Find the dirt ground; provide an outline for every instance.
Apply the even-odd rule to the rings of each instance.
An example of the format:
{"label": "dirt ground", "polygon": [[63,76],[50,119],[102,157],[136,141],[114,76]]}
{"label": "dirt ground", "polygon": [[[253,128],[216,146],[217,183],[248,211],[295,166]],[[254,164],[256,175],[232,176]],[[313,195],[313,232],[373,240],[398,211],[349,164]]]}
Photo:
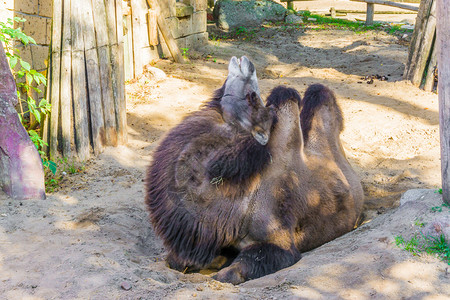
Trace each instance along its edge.
{"label": "dirt ground", "polygon": [[[356,33],[344,30],[317,30],[266,26],[247,39],[209,41],[209,45],[197,51],[189,51],[191,62],[183,65],[162,60],[153,65],[165,72],[167,76],[154,76],[149,73],[128,86],[128,145],[108,149],[98,157],[86,163],[84,170],[64,176],[58,191],[49,194],[45,201],[13,201],[0,192],[0,299],[370,299],[450,299],[450,267],[432,256],[413,256],[395,246],[394,237],[400,234],[408,238],[417,229],[414,225],[417,220],[427,223],[450,211],[431,212],[430,208],[442,204],[442,199],[435,191],[440,185],[440,162],[437,94],[422,91],[401,79],[407,55],[407,43],[400,38],[381,32]],[[144,205],[144,174],[159,139],[188,113],[197,110],[226,79],[228,61],[232,55],[249,57],[255,63],[263,99],[277,84],[293,87],[303,93],[309,84],[321,83],[330,87],[336,94],[345,118],[345,129],[341,137],[349,160],[361,178],[366,196],[365,212],[366,224],[348,234],[305,254],[297,264],[274,274],[236,286],[217,282],[202,274],[183,274],[166,268],[164,264],[164,247],[152,231]],[[423,189],[414,200],[398,208],[402,193],[410,189]],[[388,79],[367,84],[363,77],[374,74],[385,75]]]}

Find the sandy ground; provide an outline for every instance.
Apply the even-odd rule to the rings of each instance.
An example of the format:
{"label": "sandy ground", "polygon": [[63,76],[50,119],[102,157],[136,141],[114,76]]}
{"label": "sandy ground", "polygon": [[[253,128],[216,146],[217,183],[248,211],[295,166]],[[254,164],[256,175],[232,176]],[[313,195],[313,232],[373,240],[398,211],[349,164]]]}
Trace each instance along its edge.
{"label": "sandy ground", "polygon": [[[321,30],[278,27],[261,29],[250,39],[212,41],[202,49],[190,52],[191,62],[182,66],[163,59],[154,65],[163,70],[168,76],[157,80],[149,74],[128,86],[128,146],[109,148],[97,158],[86,163],[83,171],[66,175],[60,182],[60,188],[44,201],[13,201],[0,192],[0,299],[340,299],[450,299],[450,278],[448,265],[431,256],[413,256],[395,246],[395,235],[411,236],[418,229],[414,225],[417,220],[428,223],[450,211],[431,213],[431,207],[443,204],[435,189],[440,186],[438,111],[437,95],[420,90],[401,80],[407,53],[406,43],[396,37],[378,32],[358,33],[341,30]],[[323,83],[335,91],[344,114],[345,126],[342,139],[349,160],[361,178],[366,196],[365,213],[367,223],[356,230],[308,253],[296,265],[271,275],[236,286],[216,282],[207,275],[179,273],[164,267],[164,247],[152,231],[144,205],[143,177],[158,140],[187,114],[196,110],[223,82],[227,73],[227,62],[232,55],[246,55],[255,63],[263,98],[279,84],[297,88],[302,94],[310,83]],[[412,201],[398,208],[402,192],[424,187]],[[367,84],[361,77],[374,74],[385,75],[390,79]]]}

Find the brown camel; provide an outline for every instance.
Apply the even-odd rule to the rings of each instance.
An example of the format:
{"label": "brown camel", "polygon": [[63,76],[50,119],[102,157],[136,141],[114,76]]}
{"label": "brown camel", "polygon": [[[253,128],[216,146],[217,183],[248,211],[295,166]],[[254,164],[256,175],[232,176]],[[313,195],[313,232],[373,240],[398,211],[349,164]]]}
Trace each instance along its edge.
{"label": "brown camel", "polygon": [[[363,192],[359,179],[346,159],[339,137],[343,127],[342,114],[332,91],[321,84],[309,86],[300,104],[298,93],[293,89],[278,87],[273,90],[267,101],[267,105],[276,108],[278,121],[273,130],[268,144],[273,162],[265,167],[260,176],[256,178],[248,200],[243,202],[247,202],[239,237],[234,244],[240,252],[231,265],[219,271],[213,278],[221,281],[236,284],[266,275],[296,263],[301,257],[300,253],[315,248],[353,229],[362,210]],[[303,133],[300,126],[304,127]]]}
{"label": "brown camel", "polygon": [[206,266],[226,247],[234,243],[239,233],[241,201],[248,193],[252,180],[270,161],[270,155],[267,144],[275,117],[274,109],[265,107],[258,95],[259,92],[254,65],[244,56],[239,62],[236,58],[232,58],[229,65],[229,74],[223,87],[216,92],[212,100],[205,105],[201,110],[190,115],[168,133],[153,155],[153,162],[148,170],[146,182],[146,202],[155,231],[162,239],[169,252],[167,260],[170,267],[183,271],[187,268],[195,270]]}

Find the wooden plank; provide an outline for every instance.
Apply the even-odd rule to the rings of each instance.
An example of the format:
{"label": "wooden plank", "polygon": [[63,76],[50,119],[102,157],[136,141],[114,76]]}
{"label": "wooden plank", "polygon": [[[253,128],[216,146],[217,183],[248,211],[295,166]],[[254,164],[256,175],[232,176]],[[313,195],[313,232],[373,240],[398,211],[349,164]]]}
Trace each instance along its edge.
{"label": "wooden plank", "polygon": [[442,186],[443,196],[443,200],[448,204],[450,204],[450,125],[450,57],[448,54],[450,50],[450,5],[449,1],[441,0],[437,0],[437,35],[438,57],[437,59],[439,63],[438,70],[438,87],[440,126],[441,161]]}
{"label": "wooden plank", "polygon": [[56,160],[58,152],[58,130],[59,124],[60,102],[60,87],[61,65],[62,21],[63,13],[62,15],[63,1],[58,1],[53,4],[52,27],[51,54],[51,64],[49,64],[49,74],[51,71],[51,80],[48,84],[51,86],[50,91],[50,95],[48,98],[52,106],[50,115],[49,126],[50,133],[49,140],[49,156],[51,160]]}
{"label": "wooden plank", "polygon": [[130,80],[134,78],[134,58],[133,43],[132,24],[131,15],[126,15],[125,18],[126,29],[126,33],[124,41],[124,48],[125,70],[125,80]]}
{"label": "wooden plank", "polygon": [[134,54],[134,77],[137,77],[143,73],[143,66],[150,61],[146,61],[145,57],[142,52],[145,47],[149,47],[148,34],[147,26],[146,21],[146,15],[148,8],[145,0],[134,0],[136,1],[131,1],[132,19],[133,48]]}
{"label": "wooden plank", "polygon": [[425,91],[432,92],[433,90],[435,79],[435,71],[437,67],[437,49],[436,42],[434,42],[433,49],[431,55],[431,56],[427,69],[425,81],[423,88]]}
{"label": "wooden plank", "polygon": [[84,39],[85,43],[84,45],[86,65],[86,69],[88,93],[90,120],[90,124],[92,139],[92,147],[95,155],[97,155],[103,151],[106,137],[105,136],[104,120],[102,102],[102,96],[100,86],[101,86],[99,65],[98,56],[96,45],[95,31],[92,6],[92,2],[89,0],[84,2],[84,9],[83,13],[86,17],[84,32]]}
{"label": "wooden plank", "polygon": [[112,73],[111,66],[110,51],[106,18],[106,8],[103,0],[92,0],[93,13],[96,36],[99,64],[103,111],[104,115],[105,133],[105,145],[117,146],[117,136],[114,104],[111,74]]}
{"label": "wooden plank", "polygon": [[60,105],[61,115],[61,140],[63,156],[66,157],[71,157],[72,128],[71,118],[72,120],[72,95],[71,72],[72,63],[71,58],[71,45],[72,41],[71,30],[71,0],[64,0],[63,14],[63,29],[62,46],[61,69]]}
{"label": "wooden plank", "polygon": [[[118,42],[123,40],[122,15],[122,4],[121,0],[116,6],[116,0],[105,0],[106,7],[110,49],[112,73],[111,74],[114,104],[115,119],[116,123],[117,139],[118,143],[124,144],[126,140],[126,112],[121,111],[124,106],[123,103],[125,100],[124,86],[123,63],[123,50],[121,54]],[[120,17],[120,22],[115,21]]]}
{"label": "wooden plank", "polygon": [[173,37],[168,25],[160,12],[161,12],[159,4],[157,0],[149,0],[149,3],[151,3],[151,7],[156,10],[158,18],[157,17],[158,27],[175,62],[180,62],[184,64],[185,60],[180,51],[176,42]]}
{"label": "wooden plank", "polygon": [[404,9],[414,11],[418,11],[419,9],[418,7],[401,3],[389,1],[381,0],[350,0],[353,1],[358,2],[362,2],[374,4],[384,5],[401,8]]}
{"label": "wooden plank", "polygon": [[[50,122],[51,110],[50,113],[45,115],[45,119],[43,120],[43,124],[41,128],[41,137],[46,145],[43,146],[42,149],[47,156],[49,155],[49,147],[50,131],[49,133],[50,127]],[[47,66],[47,84],[45,92],[45,96],[44,96],[47,101],[50,101],[51,95],[51,68],[52,64],[51,45],[50,45],[48,65]]]}
{"label": "wooden plank", "polygon": [[89,134],[87,112],[86,72],[85,67],[83,30],[85,26],[84,24],[85,16],[82,17],[81,12],[83,6],[85,6],[85,0],[79,0],[75,1],[71,1],[71,18],[72,40],[72,72],[73,92],[74,130],[75,144],[77,152],[77,158],[82,161],[84,161],[88,159],[90,155],[90,149]]}
{"label": "wooden plank", "polygon": [[365,24],[369,26],[372,25],[373,25],[374,13],[374,4],[372,3],[367,3],[366,21]]}
{"label": "wooden plank", "polygon": [[127,144],[127,126],[126,103],[125,83],[124,44],[123,25],[123,21],[122,0],[117,0],[120,1],[116,5],[117,34],[118,52],[118,65],[117,69],[118,73],[118,90],[119,108],[117,116],[118,128],[118,142],[121,144]]}
{"label": "wooden plank", "polygon": [[413,84],[417,86],[420,86],[423,76],[427,61],[428,61],[432,46],[436,29],[436,1],[433,1],[432,6],[431,4],[430,12],[424,26],[423,31],[423,36],[422,41],[417,51],[419,55],[416,56],[415,66],[412,73],[410,79]]}
{"label": "wooden plank", "polygon": [[148,12],[148,23],[147,21],[148,27],[149,43],[151,46],[155,46],[159,44],[158,36],[157,17],[156,10],[152,9],[149,9]]}
{"label": "wooden plank", "polygon": [[404,79],[412,81],[413,71],[416,66],[417,57],[422,54],[419,51],[424,35],[425,30],[424,29],[426,25],[429,12],[433,3],[433,0],[423,0],[420,4],[419,11],[417,16],[414,30],[412,38],[410,43],[408,57],[406,64],[405,63]]}

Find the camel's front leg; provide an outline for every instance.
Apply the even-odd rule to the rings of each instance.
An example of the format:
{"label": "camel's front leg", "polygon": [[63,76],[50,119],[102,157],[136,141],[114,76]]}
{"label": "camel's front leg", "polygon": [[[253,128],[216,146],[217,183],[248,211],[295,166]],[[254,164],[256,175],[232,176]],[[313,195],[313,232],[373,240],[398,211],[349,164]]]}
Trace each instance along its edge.
{"label": "camel's front leg", "polygon": [[239,284],[248,280],[255,279],[275,272],[279,270],[290,266],[296,263],[301,257],[300,252],[293,246],[288,250],[282,248],[274,244],[268,243],[257,243],[244,248],[230,266],[219,271],[213,278],[219,281],[235,284]]}

